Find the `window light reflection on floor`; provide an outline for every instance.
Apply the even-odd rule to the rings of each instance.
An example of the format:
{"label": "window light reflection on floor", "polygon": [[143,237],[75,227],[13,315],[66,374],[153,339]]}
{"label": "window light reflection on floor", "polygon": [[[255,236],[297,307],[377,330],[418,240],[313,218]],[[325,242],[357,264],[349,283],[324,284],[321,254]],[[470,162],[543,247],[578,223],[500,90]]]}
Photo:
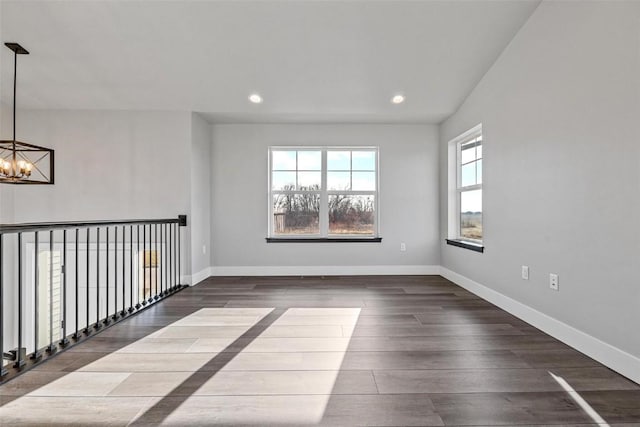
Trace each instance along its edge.
{"label": "window light reflection on floor", "polygon": [[581,408],[595,423],[602,427],[609,427],[609,425],[589,404],[574,388],[570,386],[568,382],[563,378],[552,373],[553,372],[547,371],[551,376],[567,393]]}

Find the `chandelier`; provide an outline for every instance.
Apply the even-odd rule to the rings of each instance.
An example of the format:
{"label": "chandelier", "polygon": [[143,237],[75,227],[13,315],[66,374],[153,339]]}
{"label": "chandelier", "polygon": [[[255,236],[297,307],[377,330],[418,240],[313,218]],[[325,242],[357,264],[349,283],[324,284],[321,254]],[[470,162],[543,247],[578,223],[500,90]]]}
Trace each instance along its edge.
{"label": "chandelier", "polygon": [[16,97],[17,75],[17,56],[30,54],[27,50],[17,43],[5,43],[6,46],[14,52],[13,110],[13,140],[0,140],[0,183],[15,184],[54,184],[54,150],[16,140]]}

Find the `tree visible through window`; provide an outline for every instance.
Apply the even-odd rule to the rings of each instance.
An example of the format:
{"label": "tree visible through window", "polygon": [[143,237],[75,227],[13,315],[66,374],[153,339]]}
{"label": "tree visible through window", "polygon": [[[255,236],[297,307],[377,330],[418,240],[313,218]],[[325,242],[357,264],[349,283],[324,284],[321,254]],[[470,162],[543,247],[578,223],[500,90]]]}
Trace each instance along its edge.
{"label": "tree visible through window", "polygon": [[270,192],[269,223],[270,237],[329,237],[333,236],[348,237],[377,236],[377,149],[369,147],[328,148],[278,147],[271,147],[270,152]]}

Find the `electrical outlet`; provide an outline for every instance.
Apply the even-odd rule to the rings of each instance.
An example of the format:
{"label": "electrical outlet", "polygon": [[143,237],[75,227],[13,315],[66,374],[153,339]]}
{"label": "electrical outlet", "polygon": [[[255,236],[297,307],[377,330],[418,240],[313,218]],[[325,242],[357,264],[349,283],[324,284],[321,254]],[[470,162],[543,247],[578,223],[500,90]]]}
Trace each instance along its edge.
{"label": "electrical outlet", "polygon": [[550,289],[557,291],[559,291],[559,277],[557,274],[551,273],[550,276],[549,281]]}
{"label": "electrical outlet", "polygon": [[203,245],[202,248],[202,253],[205,254],[206,254],[206,245]]}
{"label": "electrical outlet", "polygon": [[521,276],[523,280],[529,280],[529,267],[523,265],[521,268]]}
{"label": "electrical outlet", "polygon": [[406,250],[406,245],[403,241],[400,245],[400,250],[401,252],[405,252]]}

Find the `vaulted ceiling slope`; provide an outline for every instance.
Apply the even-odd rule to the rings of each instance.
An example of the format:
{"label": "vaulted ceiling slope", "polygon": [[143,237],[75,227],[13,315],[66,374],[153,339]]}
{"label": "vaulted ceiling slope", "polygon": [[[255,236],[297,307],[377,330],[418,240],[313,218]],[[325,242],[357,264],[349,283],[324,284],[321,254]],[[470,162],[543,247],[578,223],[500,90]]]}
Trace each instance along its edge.
{"label": "vaulted ceiling slope", "polygon": [[[43,1],[1,0],[1,42],[18,41],[32,54],[19,60],[19,108],[48,109],[181,110],[205,112],[213,122],[406,122],[437,123],[452,114],[533,12],[539,0],[407,1],[106,1]],[[2,47],[2,102],[11,102],[12,52]],[[251,92],[259,92],[265,101],[257,106],[246,101]],[[393,106],[388,100],[396,93],[406,94],[406,103]]]}

